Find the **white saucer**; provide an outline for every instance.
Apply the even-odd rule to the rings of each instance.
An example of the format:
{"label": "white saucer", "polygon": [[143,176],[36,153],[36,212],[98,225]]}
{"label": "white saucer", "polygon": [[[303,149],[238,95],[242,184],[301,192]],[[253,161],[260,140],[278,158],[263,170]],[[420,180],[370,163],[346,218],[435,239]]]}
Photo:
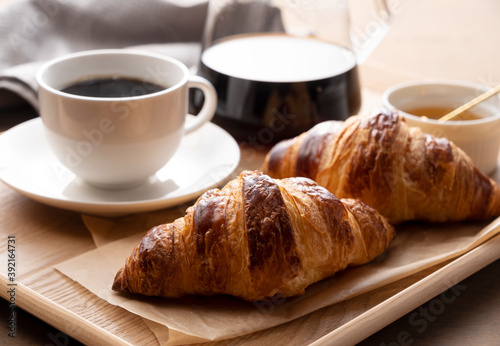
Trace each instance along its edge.
{"label": "white saucer", "polygon": [[86,184],[60,164],[49,148],[44,136],[41,118],[36,118],[20,124],[0,135],[0,179],[18,192],[34,200],[59,208],[97,215],[122,215],[155,210],[174,206],[196,198],[204,192],[223,183],[239,164],[240,150],[235,140],[224,130],[212,123],[208,123],[193,133],[184,137],[176,154],[149,182],[141,186],[125,190],[109,190],[96,188]]}

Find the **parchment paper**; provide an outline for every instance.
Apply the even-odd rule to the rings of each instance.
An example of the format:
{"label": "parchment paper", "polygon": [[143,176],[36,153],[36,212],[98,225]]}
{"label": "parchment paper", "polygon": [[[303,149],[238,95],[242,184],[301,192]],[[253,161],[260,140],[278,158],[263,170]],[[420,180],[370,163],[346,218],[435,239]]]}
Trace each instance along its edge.
{"label": "parchment paper", "polygon": [[[490,222],[431,225],[416,223],[404,225],[397,228],[397,235],[387,251],[370,263],[360,267],[347,269],[331,278],[309,286],[304,295],[298,297],[253,303],[243,302],[233,297],[221,296],[208,298],[191,296],[178,299],[166,299],[116,293],[110,289],[116,272],[124,265],[126,259],[150,226],[165,222],[171,222],[180,212],[182,208],[113,220],[94,217],[84,217],[85,224],[93,231],[95,242],[101,246],[94,250],[57,265],[57,269],[111,304],[120,306],[144,318],[161,343],[173,345],[225,339],[251,333],[287,322],[321,308],[353,297],[398,280],[439,263],[461,255],[489,239],[500,232],[500,218]],[[106,241],[112,233],[117,237],[133,234],[126,238],[110,242]],[[144,225],[143,232],[135,233],[134,232]]]}

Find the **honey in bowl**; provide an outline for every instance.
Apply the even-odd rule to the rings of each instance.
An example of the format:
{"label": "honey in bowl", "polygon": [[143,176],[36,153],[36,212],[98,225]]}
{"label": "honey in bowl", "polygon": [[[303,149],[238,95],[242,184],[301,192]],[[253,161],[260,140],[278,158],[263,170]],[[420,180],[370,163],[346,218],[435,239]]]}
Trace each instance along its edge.
{"label": "honey in bowl", "polygon": [[[416,107],[414,108],[406,109],[405,111],[406,113],[418,116],[437,120],[454,110],[454,108],[448,107]],[[458,115],[451,120],[477,120],[482,119],[485,117],[474,112],[473,108],[472,110],[468,110]]]}

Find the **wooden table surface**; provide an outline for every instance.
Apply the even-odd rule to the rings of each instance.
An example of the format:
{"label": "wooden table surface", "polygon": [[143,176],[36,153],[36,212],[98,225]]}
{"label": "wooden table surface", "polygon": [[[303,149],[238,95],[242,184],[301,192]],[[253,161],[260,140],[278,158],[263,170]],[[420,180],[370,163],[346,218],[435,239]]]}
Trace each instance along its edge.
{"label": "wooden table surface", "polygon": [[[363,112],[379,103],[380,94],[388,87],[397,82],[421,78],[445,78],[471,81],[491,87],[500,83],[500,68],[498,64],[500,49],[500,2],[496,0],[479,0],[474,2],[465,0],[419,0],[390,1],[393,9],[393,27],[385,39],[361,68],[362,83],[366,95]],[[393,322],[364,340],[361,345],[500,345],[500,314],[500,261],[497,260],[464,280]],[[33,202],[0,184],[0,192],[2,199],[0,229],[3,239],[17,228],[28,227],[45,229],[49,227],[59,230],[69,227],[76,229],[74,237],[81,237],[83,250],[93,247],[80,216],[72,212],[62,211]],[[7,338],[8,303],[1,299],[0,310],[0,344],[27,345],[78,345],[78,341],[25,312],[18,310],[16,339]],[[36,115],[30,108],[0,111],[0,128],[4,130]],[[26,225],[14,225],[8,222],[7,208],[26,215]],[[32,283],[43,291],[43,270],[37,275],[31,275],[41,281]],[[60,233],[59,238],[54,236],[55,245],[62,246],[64,235]],[[35,260],[24,258],[20,264],[34,265]],[[242,166],[252,166],[252,162],[244,156]],[[134,328],[143,328],[138,321]],[[361,0],[352,0],[357,5]]]}

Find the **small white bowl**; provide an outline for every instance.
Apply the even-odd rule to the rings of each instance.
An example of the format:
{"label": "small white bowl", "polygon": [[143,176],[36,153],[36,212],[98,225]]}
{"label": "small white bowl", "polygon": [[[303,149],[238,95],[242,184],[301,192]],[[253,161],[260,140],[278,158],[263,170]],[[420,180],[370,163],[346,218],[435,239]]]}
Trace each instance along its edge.
{"label": "small white bowl", "polygon": [[406,112],[417,107],[442,107],[457,108],[488,90],[487,87],[471,83],[446,80],[424,80],[403,83],[394,86],[385,91],[382,98],[384,107],[396,110],[405,118],[408,125],[414,127],[419,127],[426,133],[439,137],[446,137],[467,153],[481,172],[489,175],[496,169],[500,145],[500,97],[496,95],[476,105],[473,112],[484,118],[476,120],[452,120],[443,122],[414,115]]}

